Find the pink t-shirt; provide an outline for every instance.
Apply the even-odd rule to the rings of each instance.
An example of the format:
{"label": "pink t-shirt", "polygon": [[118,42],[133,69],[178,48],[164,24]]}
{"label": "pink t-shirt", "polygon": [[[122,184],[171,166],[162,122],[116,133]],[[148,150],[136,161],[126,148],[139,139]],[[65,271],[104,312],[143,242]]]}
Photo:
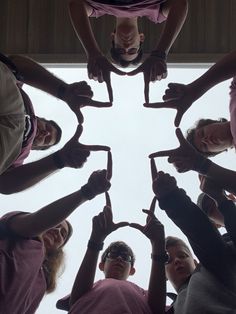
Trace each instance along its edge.
{"label": "pink t-shirt", "polygon": [[230,112],[230,127],[233,138],[233,142],[236,149],[236,77],[234,77],[231,83],[230,90],[230,108],[229,106]]}
{"label": "pink t-shirt", "polygon": [[125,17],[129,18],[138,17],[145,17],[155,23],[161,23],[167,19],[162,13],[161,8],[161,4],[167,0],[134,0],[130,3],[124,4],[125,3],[119,4],[119,1],[115,4],[115,0],[112,4],[104,2],[111,2],[109,1],[104,1],[98,2],[100,1],[86,0],[87,4],[93,9],[90,16],[98,18],[103,15],[112,15],[118,17]]}
{"label": "pink t-shirt", "polygon": [[[26,239],[12,235],[4,239],[0,239],[0,314],[34,314],[37,308],[46,291],[46,282],[42,268],[42,264],[44,259],[44,251],[42,243],[36,239]],[[25,214],[18,212],[12,212],[0,218],[0,224],[7,226],[7,224],[12,217],[19,214]]]}
{"label": "pink t-shirt", "polygon": [[146,291],[141,288],[135,284],[131,282],[123,280],[109,279],[101,280],[95,283],[91,291],[90,291],[80,298],[70,309],[69,314],[135,314],[152,314],[151,310],[148,304]]}

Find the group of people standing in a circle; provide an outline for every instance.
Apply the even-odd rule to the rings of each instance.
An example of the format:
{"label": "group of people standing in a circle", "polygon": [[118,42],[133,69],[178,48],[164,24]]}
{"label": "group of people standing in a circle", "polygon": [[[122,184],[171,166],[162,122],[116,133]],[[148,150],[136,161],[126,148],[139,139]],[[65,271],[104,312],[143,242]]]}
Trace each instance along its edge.
{"label": "group of people standing in a circle", "polygon": [[[102,170],[97,170],[92,173],[85,184],[76,191],[32,213],[17,210],[0,217],[0,314],[35,314],[43,296],[55,290],[58,272],[63,264],[64,253],[63,248],[72,235],[73,229],[67,218],[79,206],[101,194],[105,194],[105,205],[103,210],[93,218],[91,234],[84,257],[81,263],[70,294],[57,302],[56,307],[71,314],[172,314],[236,314],[236,209],[234,204],[236,192],[236,172],[220,166],[208,159],[236,145],[236,51],[226,55],[196,80],[188,84],[170,83],[163,97],[163,102],[149,103],[149,83],[167,78],[167,54],[183,26],[188,10],[188,0],[68,0],[68,8],[73,27],[85,50],[87,57],[88,77],[101,83],[105,82],[108,90],[109,102],[93,101],[93,92],[85,81],[68,84],[55,76],[35,61],[26,57],[17,55],[6,56],[0,53],[0,193],[9,195],[32,187],[50,175],[66,167],[82,168],[91,152],[104,151],[107,155],[107,166]],[[110,72],[123,76],[143,72],[145,107],[176,109],[175,127],[180,147],[154,153],[149,156],[154,196],[149,209],[143,211],[147,220],[144,225],[125,221],[114,223],[111,200],[108,192],[112,175],[112,156],[110,147],[103,145],[88,145],[80,143],[84,118],[80,108],[87,106],[99,108],[112,106],[113,96]],[[62,131],[57,122],[36,116],[30,99],[23,89],[23,84],[31,85],[65,102],[77,117],[78,125],[74,135],[62,148],[34,162],[24,163],[31,150],[45,150],[60,142]],[[185,139],[179,127],[183,116],[193,103],[214,86],[233,77],[230,89],[230,121],[223,119],[217,121],[209,119],[199,121],[188,133]],[[99,254],[108,235],[123,227],[135,228],[145,235],[151,242],[151,267],[148,291],[127,280],[135,273],[135,256],[133,251],[123,240],[111,243],[103,252],[99,262]],[[168,156],[168,161],[174,165],[178,172],[194,171],[199,174],[200,187],[203,192],[199,197],[197,205],[193,203],[184,190],[178,187],[174,177],[157,169],[154,158]],[[116,16],[116,24],[111,36],[111,61],[104,56],[96,41],[89,21],[90,17],[99,17],[106,14]],[[138,30],[138,17],[146,17],[155,23],[166,23],[153,51],[144,60],[142,50],[144,35]],[[174,236],[165,237],[164,225],[155,217],[155,207],[158,200],[159,206],[187,237],[199,263],[195,260],[187,244],[182,240]],[[171,306],[166,306],[166,278],[170,281],[176,291]],[[97,263],[105,278],[94,283]],[[123,67],[137,64],[137,68],[127,73],[117,68],[114,64]],[[227,233],[222,236],[216,228],[226,227]]]}

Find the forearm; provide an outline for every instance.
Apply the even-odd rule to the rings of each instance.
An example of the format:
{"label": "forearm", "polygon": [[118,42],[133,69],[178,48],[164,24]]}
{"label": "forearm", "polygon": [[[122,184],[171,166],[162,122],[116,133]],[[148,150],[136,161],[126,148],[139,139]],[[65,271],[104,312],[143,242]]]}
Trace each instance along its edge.
{"label": "forearm", "polygon": [[36,88],[48,93],[53,96],[58,97],[58,92],[59,86],[63,86],[62,85],[66,86],[67,84],[58,78],[56,77],[39,64],[29,58],[17,55],[13,55],[9,57],[12,61],[13,61],[22,77],[23,77],[23,82]]}
{"label": "forearm", "polygon": [[92,289],[94,282],[95,275],[99,252],[95,250],[87,249],[86,253],[80,267],[75,280],[73,286],[70,299],[70,306],[71,306],[81,297],[86,293]]}
{"label": "forearm", "polygon": [[162,32],[160,39],[155,48],[155,50],[162,52],[168,53],[171,47],[179,33],[183,25],[187,15],[188,9],[188,4],[187,0],[170,0],[163,4],[163,13],[168,16],[166,22],[165,21],[165,26]]}
{"label": "forearm", "polygon": [[[199,209],[184,192],[182,189],[176,189],[164,198],[159,200],[160,207],[165,210],[170,219],[177,225],[190,241],[193,247],[194,252],[202,264],[209,269],[211,266],[215,271],[217,263],[222,266],[225,262],[225,255],[227,253],[225,244],[218,231],[212,224],[204,212]],[[218,260],[216,264],[214,260]]]}
{"label": "forearm", "polygon": [[77,36],[79,39],[85,50],[87,57],[90,55],[94,55],[99,54],[101,53],[93,33],[90,22],[89,23],[89,18],[87,15],[85,4],[84,0],[72,0],[68,2],[69,9],[69,13],[72,24]]}
{"label": "forearm", "polygon": [[222,201],[218,203],[218,209],[222,214],[224,217],[224,219],[225,227],[230,237],[234,244],[235,247],[236,245],[236,207],[233,201],[225,199],[222,200]]}
{"label": "forearm", "polygon": [[212,180],[219,186],[223,189],[230,192],[234,194],[236,194],[236,172],[222,167],[218,165],[213,162],[211,162],[211,163],[206,174],[206,176]]}
{"label": "forearm", "polygon": [[[148,295],[148,302],[153,314],[160,314],[165,313],[166,297],[166,284],[165,267],[165,263],[161,261],[157,261],[153,259],[152,258],[152,262],[151,271],[149,284]],[[155,256],[164,256],[165,252],[165,239],[163,235],[163,239],[159,239],[159,243],[155,244],[152,245],[152,254]]]}
{"label": "forearm", "polygon": [[53,155],[50,155],[46,157],[37,161],[33,162],[14,168],[10,169],[4,173],[0,177],[0,192],[4,194],[10,194],[22,191],[36,184],[47,177],[51,174],[58,170],[58,168],[54,162]]}
{"label": "forearm", "polygon": [[191,88],[197,93],[197,99],[199,98],[210,89],[219,83],[231,78],[236,75],[236,51],[234,51],[226,55],[216,63],[206,72],[200,77],[196,80],[190,84]]}
{"label": "forearm", "polygon": [[67,218],[76,208],[82,204],[87,200],[79,190],[56,201],[42,208],[34,213],[25,215],[16,216],[16,218],[12,219],[10,227],[15,233],[22,236],[29,237],[37,236],[41,234],[47,230],[59,224]]}

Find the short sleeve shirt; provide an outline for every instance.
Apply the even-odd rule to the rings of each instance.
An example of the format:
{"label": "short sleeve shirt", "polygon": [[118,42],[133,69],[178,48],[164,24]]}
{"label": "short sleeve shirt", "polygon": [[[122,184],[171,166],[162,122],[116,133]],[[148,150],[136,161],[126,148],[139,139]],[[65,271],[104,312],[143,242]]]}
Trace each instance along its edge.
{"label": "short sleeve shirt", "polygon": [[[13,234],[6,232],[6,237],[1,237],[0,242],[0,313],[9,314],[34,314],[37,308],[46,291],[46,283],[42,267],[44,259],[44,250],[42,242],[37,239],[19,237]],[[19,212],[12,212],[0,218],[1,229],[8,231],[8,226],[10,219],[17,215],[25,213]]]}
{"label": "short sleeve shirt", "polygon": [[116,0],[112,1],[100,0],[102,1],[86,0],[87,3],[92,9],[91,17],[95,17],[97,18],[104,15],[112,15],[118,17],[125,17],[129,18],[138,17],[145,17],[155,23],[161,23],[165,21],[166,17],[162,14],[161,5],[167,0],[140,0],[126,1],[128,2]]}

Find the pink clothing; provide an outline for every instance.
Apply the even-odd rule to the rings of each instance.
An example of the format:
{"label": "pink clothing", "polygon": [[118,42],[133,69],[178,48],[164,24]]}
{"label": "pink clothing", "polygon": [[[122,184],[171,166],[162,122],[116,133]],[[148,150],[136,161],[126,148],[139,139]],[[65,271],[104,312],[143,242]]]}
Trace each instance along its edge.
{"label": "pink clothing", "polygon": [[231,83],[230,90],[230,108],[229,106],[230,112],[230,127],[233,138],[233,142],[236,149],[236,77],[234,77]]}
{"label": "pink clothing", "polygon": [[120,4],[119,2],[113,1],[108,1],[109,3],[104,3],[96,1],[90,0],[86,0],[87,4],[92,7],[93,10],[90,16],[98,18],[99,17],[106,14],[111,15],[118,17],[125,17],[129,18],[138,17],[146,17],[150,20],[155,23],[161,23],[167,19],[162,13],[161,8],[161,4],[166,0],[134,0],[124,4],[124,3]]}
{"label": "pink clothing", "polygon": [[69,314],[150,314],[152,313],[147,301],[147,292],[135,284],[131,282],[122,280],[110,279],[101,280],[95,283],[91,291],[90,291],[80,298],[78,300],[70,309]]}
{"label": "pink clothing", "polygon": [[[42,242],[38,239],[28,239],[11,234],[9,229],[9,236],[3,239],[0,239],[0,314],[34,314],[37,308],[46,291],[46,282],[42,268],[42,264],[44,259],[44,250]],[[14,216],[25,213],[19,212],[12,212],[0,218],[0,224],[8,230],[8,224],[10,219]]]}

